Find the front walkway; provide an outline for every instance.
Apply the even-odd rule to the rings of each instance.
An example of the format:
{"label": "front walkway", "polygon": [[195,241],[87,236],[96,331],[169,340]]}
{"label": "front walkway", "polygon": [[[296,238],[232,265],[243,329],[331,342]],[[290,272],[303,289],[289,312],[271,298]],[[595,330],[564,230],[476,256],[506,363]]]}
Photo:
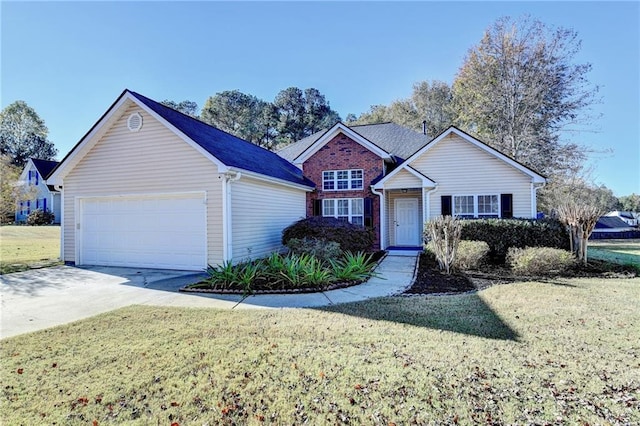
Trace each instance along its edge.
{"label": "front walkway", "polygon": [[358,286],[318,293],[282,295],[255,295],[243,299],[242,296],[189,293],[178,293],[179,287],[202,280],[202,274],[195,274],[182,271],[166,271],[130,268],[102,267],[76,267],[62,266],[22,272],[0,276],[0,339],[72,322],[130,305],[200,307],[224,309],[285,308],[317,307],[341,303],[354,302],[401,293],[412,284],[417,257],[387,256],[376,269],[378,276]]}

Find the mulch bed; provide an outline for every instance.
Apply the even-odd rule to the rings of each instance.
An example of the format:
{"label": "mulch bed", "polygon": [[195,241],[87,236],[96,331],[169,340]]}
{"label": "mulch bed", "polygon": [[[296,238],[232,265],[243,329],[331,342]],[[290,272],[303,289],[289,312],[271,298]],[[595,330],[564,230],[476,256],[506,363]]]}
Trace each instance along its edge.
{"label": "mulch bed", "polygon": [[437,262],[432,257],[421,255],[415,281],[411,287],[404,292],[404,294],[456,294],[482,290],[495,285],[526,281],[547,281],[553,278],[576,278],[580,277],[589,278],[632,278],[638,276],[634,268],[591,259],[587,267],[578,267],[560,276],[516,276],[504,265],[484,264],[480,270],[460,272],[455,272],[450,275],[445,274],[438,269]]}

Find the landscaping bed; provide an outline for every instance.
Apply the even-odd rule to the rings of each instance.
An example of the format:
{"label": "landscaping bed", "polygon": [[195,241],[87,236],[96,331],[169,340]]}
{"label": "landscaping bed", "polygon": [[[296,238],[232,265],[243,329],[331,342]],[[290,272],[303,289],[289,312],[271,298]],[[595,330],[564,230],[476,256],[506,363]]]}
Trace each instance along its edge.
{"label": "landscaping bed", "polygon": [[[332,290],[349,287],[363,283],[375,274],[374,270],[386,255],[386,251],[379,251],[369,254],[349,255],[329,265],[304,256],[290,255],[283,256],[275,254],[268,258],[234,266],[224,265],[209,269],[210,277],[198,283],[180,289],[181,292],[186,292],[245,295],[250,294],[298,294]],[[324,275],[326,270],[325,280],[314,284],[310,283],[314,274]],[[286,262],[292,258],[295,262]],[[247,277],[250,272],[251,278]],[[248,278],[243,282],[244,277]]]}
{"label": "landscaping bed", "polygon": [[575,266],[561,274],[556,274],[529,276],[515,275],[509,267],[503,264],[485,263],[476,269],[456,272],[449,275],[439,270],[436,260],[428,254],[421,254],[415,281],[405,294],[452,294],[483,290],[495,285],[526,281],[535,281],[542,282],[556,278],[615,278],[620,279],[638,277],[637,271],[633,266],[622,265],[594,259],[590,260],[587,266]]}

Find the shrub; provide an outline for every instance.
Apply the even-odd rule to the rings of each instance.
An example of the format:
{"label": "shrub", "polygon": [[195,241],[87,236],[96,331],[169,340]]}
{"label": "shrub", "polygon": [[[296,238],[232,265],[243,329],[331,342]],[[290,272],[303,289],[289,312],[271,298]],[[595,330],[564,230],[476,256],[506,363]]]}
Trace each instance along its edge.
{"label": "shrub", "polygon": [[476,269],[486,258],[490,250],[490,249],[487,243],[483,241],[460,241],[457,252],[454,267],[465,270],[472,269]]}
{"label": "shrub", "polygon": [[43,210],[39,209],[33,211],[28,215],[26,223],[29,225],[34,226],[49,225],[53,223],[55,218],[54,214],[48,210]]}
{"label": "shrub", "polygon": [[291,252],[298,255],[307,254],[311,255],[326,263],[333,259],[339,258],[342,254],[339,243],[333,241],[329,241],[313,238],[305,238],[300,239],[298,238],[293,238],[288,241],[287,246]]}
{"label": "shrub", "polygon": [[461,229],[461,225],[459,220],[452,216],[439,216],[427,222],[424,236],[435,256],[438,262],[440,269],[449,274],[455,262],[457,249],[460,241]]}
{"label": "shrub", "polygon": [[572,267],[575,263],[575,259],[570,251],[547,247],[537,247],[517,248],[513,247],[508,250],[507,260],[516,274],[525,275],[555,275],[566,271]]}
{"label": "shrub", "polygon": [[331,260],[332,273],[336,281],[344,282],[355,281],[362,281],[372,276],[372,269],[376,266],[375,262],[372,262],[371,255],[367,255],[361,252],[356,254],[348,253],[340,260]]}
{"label": "shrub", "polygon": [[348,222],[328,217],[320,217],[316,216],[300,220],[286,228],[283,232],[282,243],[288,247],[290,239],[302,239],[306,238],[337,242],[342,251],[348,251],[353,253],[370,251],[375,240],[373,229],[354,225]]}
{"label": "shrub", "polygon": [[565,226],[557,220],[549,219],[536,220],[532,219],[480,219],[476,220],[463,220],[461,236],[463,240],[483,241],[488,244],[490,249],[489,256],[495,261],[504,262],[509,248],[514,247],[520,248],[529,247],[549,247],[561,249],[568,249],[569,237]]}

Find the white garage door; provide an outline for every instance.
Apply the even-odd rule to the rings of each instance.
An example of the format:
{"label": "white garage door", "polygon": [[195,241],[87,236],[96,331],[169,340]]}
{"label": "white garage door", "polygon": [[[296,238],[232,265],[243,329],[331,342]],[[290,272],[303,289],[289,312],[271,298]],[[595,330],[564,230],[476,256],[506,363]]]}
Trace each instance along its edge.
{"label": "white garage door", "polygon": [[202,270],[206,268],[206,208],[203,194],[183,194],[179,195],[163,195],[104,198],[89,198],[80,200],[79,247],[79,264],[190,270]]}

